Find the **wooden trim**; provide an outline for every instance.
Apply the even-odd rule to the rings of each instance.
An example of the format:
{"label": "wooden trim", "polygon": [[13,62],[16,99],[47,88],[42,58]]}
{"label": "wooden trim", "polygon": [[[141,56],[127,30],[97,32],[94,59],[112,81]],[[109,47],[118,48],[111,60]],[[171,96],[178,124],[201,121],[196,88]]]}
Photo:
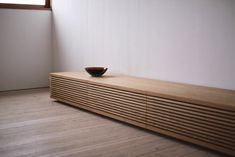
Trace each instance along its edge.
{"label": "wooden trim", "polygon": [[49,0],[45,0],[45,5],[35,5],[19,4],[12,4],[4,3],[0,3],[0,8],[5,9],[22,9],[37,10],[51,10],[51,1]]}
{"label": "wooden trim", "polygon": [[46,0],[45,5],[46,8],[51,8],[51,0]]}

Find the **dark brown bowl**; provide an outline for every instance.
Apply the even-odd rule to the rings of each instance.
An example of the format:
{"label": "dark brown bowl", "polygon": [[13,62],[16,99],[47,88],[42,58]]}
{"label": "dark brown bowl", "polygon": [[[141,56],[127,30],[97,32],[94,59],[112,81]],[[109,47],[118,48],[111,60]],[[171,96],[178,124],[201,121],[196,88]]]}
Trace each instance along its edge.
{"label": "dark brown bowl", "polygon": [[86,67],[85,70],[93,77],[101,77],[108,69],[109,68],[99,67]]}

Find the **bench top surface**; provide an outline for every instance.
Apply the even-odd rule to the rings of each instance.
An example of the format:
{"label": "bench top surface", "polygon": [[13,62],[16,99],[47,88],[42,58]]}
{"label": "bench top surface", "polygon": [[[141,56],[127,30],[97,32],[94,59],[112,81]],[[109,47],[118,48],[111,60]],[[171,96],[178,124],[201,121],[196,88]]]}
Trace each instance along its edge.
{"label": "bench top surface", "polygon": [[235,91],[215,88],[186,84],[157,80],[142,78],[130,76],[122,75],[107,74],[102,77],[92,77],[85,72],[60,72],[58,73],[52,73],[49,75],[60,77],[87,82],[94,84],[117,88],[120,89],[127,90],[138,93],[146,94],[152,96],[156,96],[169,99],[198,104],[215,107],[216,108],[220,108],[232,111],[235,111]]}

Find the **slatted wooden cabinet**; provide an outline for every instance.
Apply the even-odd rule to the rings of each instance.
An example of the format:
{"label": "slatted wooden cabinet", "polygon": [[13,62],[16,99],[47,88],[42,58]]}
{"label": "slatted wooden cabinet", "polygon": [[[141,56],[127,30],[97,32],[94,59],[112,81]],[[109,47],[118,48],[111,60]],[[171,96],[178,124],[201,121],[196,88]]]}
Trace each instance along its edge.
{"label": "slatted wooden cabinet", "polygon": [[69,104],[94,112],[148,129],[186,141],[190,142],[231,155],[235,155],[235,93],[234,91],[188,85],[173,83],[169,82],[145,79],[120,75],[109,75],[104,77],[96,78],[91,77],[85,73],[68,73],[52,73],[50,76],[50,81],[51,97]]}

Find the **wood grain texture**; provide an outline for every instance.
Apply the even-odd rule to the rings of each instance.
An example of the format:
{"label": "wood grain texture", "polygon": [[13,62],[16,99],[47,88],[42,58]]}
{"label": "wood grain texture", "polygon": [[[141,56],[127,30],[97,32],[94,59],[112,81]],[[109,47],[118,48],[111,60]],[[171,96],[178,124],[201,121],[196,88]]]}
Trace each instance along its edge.
{"label": "wood grain texture", "polygon": [[[100,157],[137,157],[146,157],[157,156],[166,157],[170,156],[179,157],[186,157],[190,156],[197,157],[205,156],[216,157],[223,157],[225,155],[184,143],[144,130],[107,118],[76,108],[67,105],[53,100],[49,98],[49,89],[41,89],[39,90],[35,90],[1,93],[0,96],[0,156],[3,157],[48,157],[89,157],[93,156]],[[100,114],[104,114],[104,112],[90,107],[83,104],[73,103],[69,102],[69,103]],[[129,119],[122,118],[113,114],[107,116],[130,123]],[[133,122],[134,125],[138,125],[138,122]]]}
{"label": "wood grain texture", "polygon": [[[160,81],[156,81],[125,76],[116,76],[114,75],[105,77],[97,78],[90,77],[83,73],[52,73],[50,79],[51,97],[56,99],[76,106],[91,111],[132,124],[183,140],[207,147],[227,154],[234,155],[235,153],[235,116],[233,100],[234,91],[231,91],[206,87],[202,87],[172,83]],[[224,104],[219,104],[212,98],[215,96],[220,97],[219,102]],[[179,93],[182,93],[182,99],[175,99],[180,96]],[[202,101],[195,98],[202,95]],[[161,95],[167,95],[166,91],[170,91],[166,97],[158,96]],[[188,95],[184,91],[192,91]],[[189,101],[182,101],[188,97]],[[152,89],[157,89],[155,94]],[[228,103],[227,98],[232,101]],[[163,93],[159,93],[161,89]],[[191,101],[195,99],[195,103]]]}

